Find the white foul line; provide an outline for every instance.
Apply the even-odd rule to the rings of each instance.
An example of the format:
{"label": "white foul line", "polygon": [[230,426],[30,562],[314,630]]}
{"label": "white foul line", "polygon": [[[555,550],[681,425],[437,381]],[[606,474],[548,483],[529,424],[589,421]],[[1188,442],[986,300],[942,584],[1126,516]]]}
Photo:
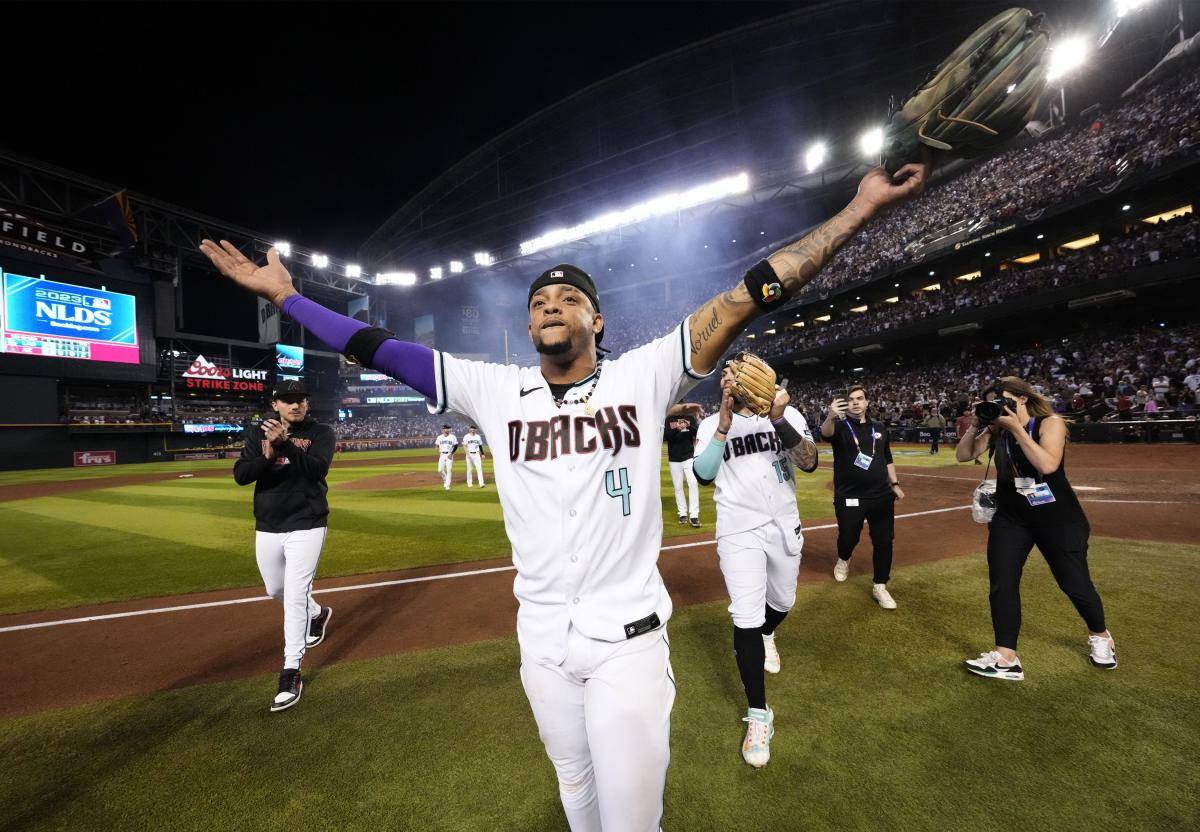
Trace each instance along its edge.
{"label": "white foul line", "polygon": [[[971,505],[966,505],[895,515],[895,520],[954,511],[970,509]],[[661,551],[690,548],[708,545],[715,545],[716,539],[668,546],[664,546]],[[814,526],[802,526],[801,532],[805,532],[837,528],[837,523]]]}
{"label": "white foul line", "polygon": [[[218,607],[272,600],[268,595],[252,597],[97,615],[4,627],[0,627],[0,633],[36,629],[69,624],[75,624],[148,615]],[[362,590],[510,571],[515,571],[514,565],[424,576],[313,590],[312,595]],[[970,509],[970,505],[951,507],[897,515],[895,519],[900,519]],[[666,551],[714,545],[716,540],[705,540],[662,547],[661,551]],[[817,526],[804,527],[802,531],[812,531],[836,528],[836,523]]]}

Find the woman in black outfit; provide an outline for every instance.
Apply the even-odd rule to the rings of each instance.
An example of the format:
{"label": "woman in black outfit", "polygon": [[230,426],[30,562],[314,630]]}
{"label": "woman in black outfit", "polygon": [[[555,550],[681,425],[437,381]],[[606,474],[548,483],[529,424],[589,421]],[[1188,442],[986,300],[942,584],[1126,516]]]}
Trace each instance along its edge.
{"label": "woman in black outfit", "polygon": [[1021,378],[1009,376],[999,379],[991,390],[1001,396],[1006,410],[990,425],[982,426],[973,418],[972,429],[963,433],[955,452],[959,462],[974,460],[991,447],[997,472],[997,509],[989,528],[987,555],[990,583],[990,604],[995,637],[994,649],[964,663],[967,670],[980,676],[1010,680],[1025,678],[1016,650],[1021,618],[1019,586],[1023,568],[1033,545],[1039,548],[1061,589],[1067,594],[1088,627],[1089,660],[1094,667],[1111,670],[1117,667],[1114,642],[1105,625],[1103,605],[1089,575],[1087,553],[1090,525],[1063,470],[1067,431],[1064,420],[1053,413],[1050,403]]}

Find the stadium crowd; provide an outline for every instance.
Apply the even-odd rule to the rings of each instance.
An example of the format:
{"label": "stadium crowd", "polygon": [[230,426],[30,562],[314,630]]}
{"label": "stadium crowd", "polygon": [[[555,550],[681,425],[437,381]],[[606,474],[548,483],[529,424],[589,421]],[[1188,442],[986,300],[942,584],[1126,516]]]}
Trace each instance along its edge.
{"label": "stadium crowd", "polygon": [[[931,187],[921,199],[874,222],[867,231],[852,239],[799,297],[805,301],[874,276],[880,276],[910,262],[915,247],[964,222],[981,231],[1065,201],[1089,189],[1115,183],[1133,173],[1154,169],[1180,157],[1200,155],[1200,76],[1184,73],[1163,80],[1091,121],[1000,154]],[[708,297],[728,287],[730,275],[718,269],[697,279],[672,285],[670,304],[614,305],[606,310],[606,347],[620,353],[670,331],[670,320],[681,318]],[[1066,275],[1036,271],[1029,279],[1062,280]],[[1083,260],[1074,275],[1086,280]],[[1191,228],[1192,247],[1195,251],[1195,227]],[[1135,267],[1140,262],[1132,259],[1125,267]]]}
{"label": "stadium crowd", "polygon": [[456,436],[461,437],[466,432],[468,425],[456,414],[430,415],[421,407],[409,407],[401,414],[357,416],[338,421],[334,426],[338,439],[430,437],[430,443],[433,436],[439,433],[443,424],[450,424]]}
{"label": "stadium crowd", "polygon": [[953,316],[964,311],[990,307],[1010,298],[1097,280],[1144,266],[1200,255],[1200,220],[1194,215],[1184,215],[1155,225],[1141,224],[1127,235],[1113,239],[1105,244],[1078,250],[1047,264],[1024,267],[1014,263],[1005,271],[969,281],[945,281],[938,289],[901,297],[893,303],[880,303],[871,308],[825,324],[801,328],[783,327],[777,335],[740,340],[737,348],[755,351],[763,355],[773,355],[828,346],[838,341],[891,331],[924,320]]}
{"label": "stadium crowd", "polygon": [[[951,421],[965,412],[976,398],[997,376],[1018,374],[1051,400],[1056,411],[1083,422],[1172,416],[1189,417],[1200,415],[1200,324],[1173,326],[1149,324],[1136,328],[1090,333],[1013,352],[963,353],[953,359],[855,376],[827,375],[792,382],[788,388],[794,404],[812,424],[819,423],[833,394],[844,393],[849,383],[861,381],[867,385],[874,417],[898,428],[917,428],[932,410]],[[448,422],[460,438],[468,427],[458,416],[430,415],[412,407],[405,415],[355,417],[336,424],[338,439],[431,438]],[[700,400],[709,412],[716,412],[716,400]]]}
{"label": "stadium crowd", "polygon": [[923,198],[871,225],[869,232],[852,239],[810,285],[805,295],[819,294],[892,270],[910,259],[908,246],[929,235],[930,229],[945,229],[965,220],[976,221],[983,229],[1066,201],[1087,188],[1112,183],[1135,172],[1157,168],[1174,157],[1200,154],[1200,76],[1183,72],[1124,102],[1087,124],[1072,127],[1062,134],[1006,151],[929,190]]}
{"label": "stadium crowd", "polygon": [[[866,383],[875,417],[897,427],[916,427],[930,408],[951,420],[962,414],[995,377],[1012,374],[1024,378],[1051,400],[1056,411],[1082,421],[1161,417],[1168,413],[1189,418],[1200,414],[1200,323],[1173,327],[1151,324],[1125,331],[1091,333],[1021,351],[963,354],[954,359],[857,376],[829,375],[792,382],[788,388],[794,404],[810,420],[820,420],[834,393],[843,393],[849,383]],[[703,403],[714,409],[716,402]]]}

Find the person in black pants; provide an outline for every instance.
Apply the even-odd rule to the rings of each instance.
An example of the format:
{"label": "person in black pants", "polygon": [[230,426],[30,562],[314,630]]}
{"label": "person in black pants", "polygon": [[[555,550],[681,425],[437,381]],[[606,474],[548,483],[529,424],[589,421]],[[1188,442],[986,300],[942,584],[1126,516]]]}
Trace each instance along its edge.
{"label": "person in black pants", "polygon": [[990,583],[990,604],[996,647],[964,663],[967,670],[980,676],[1010,680],[1022,680],[1025,673],[1015,650],[1021,623],[1020,582],[1023,569],[1032,547],[1037,545],[1062,591],[1069,597],[1088,628],[1089,662],[1098,669],[1116,669],[1115,643],[1106,627],[1102,601],[1090,578],[1086,555],[1091,527],[1065,474],[1066,423],[1054,413],[1049,402],[1020,377],[1003,377],[991,388],[1003,398],[1004,412],[989,425],[979,426],[978,419],[959,441],[955,456],[961,463],[973,460],[989,448],[994,451],[997,473],[996,512],[989,526],[987,553]]}
{"label": "person in black pants", "polygon": [[832,445],[834,457],[835,514],[838,522],[838,556],[833,575],[840,583],[848,578],[850,558],[861,537],[864,521],[868,524],[873,550],[874,577],[872,595],[882,609],[896,609],[896,603],[888,590],[893,551],[895,501],[905,497],[896,476],[886,426],[869,420],[867,393],[862,384],[849,387],[846,398],[834,397],[820,432]]}

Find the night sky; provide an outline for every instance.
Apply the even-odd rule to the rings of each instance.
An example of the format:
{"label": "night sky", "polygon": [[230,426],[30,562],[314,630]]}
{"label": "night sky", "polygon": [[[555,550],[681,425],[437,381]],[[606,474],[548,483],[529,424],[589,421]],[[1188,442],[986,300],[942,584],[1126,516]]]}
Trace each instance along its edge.
{"label": "night sky", "polygon": [[799,3],[393,4],[5,4],[4,17],[7,90],[0,143],[12,151],[261,231],[346,257],[396,209],[442,171],[510,126],[579,89],[665,52],[745,24],[794,10]]}

